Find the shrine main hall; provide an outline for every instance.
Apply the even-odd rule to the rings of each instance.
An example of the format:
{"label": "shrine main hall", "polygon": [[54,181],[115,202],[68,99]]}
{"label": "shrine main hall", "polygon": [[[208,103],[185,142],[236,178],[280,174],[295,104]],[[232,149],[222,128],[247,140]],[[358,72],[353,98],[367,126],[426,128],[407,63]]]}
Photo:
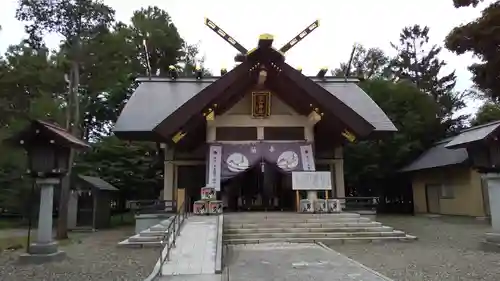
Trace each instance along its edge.
{"label": "shrine main hall", "polygon": [[[179,207],[183,203],[190,207],[200,196],[200,188],[207,186],[214,187],[226,210],[296,210],[295,193],[292,189],[292,171],[330,171],[332,190],[316,193],[318,198],[326,197],[331,198],[345,197],[343,147],[345,143],[374,138],[398,130],[381,109],[358,85],[359,79],[328,77],[326,68],[320,69],[317,75],[311,77],[303,75],[301,69],[290,66],[285,60],[285,53],[300,40],[305,31],[312,31],[315,27],[309,26],[296,38],[279,49],[272,47],[273,37],[264,33],[259,39],[257,47],[248,51],[208,20],[206,24],[239,51],[239,64],[229,71],[222,69],[219,77],[205,77],[201,69],[197,69],[192,77],[181,77],[174,66],[160,76],[138,78],[139,85],[123,109],[113,129],[115,135],[123,140],[153,142],[161,144],[164,157],[164,188],[162,194],[163,200],[176,200]],[[300,197],[309,196],[303,192]]]}

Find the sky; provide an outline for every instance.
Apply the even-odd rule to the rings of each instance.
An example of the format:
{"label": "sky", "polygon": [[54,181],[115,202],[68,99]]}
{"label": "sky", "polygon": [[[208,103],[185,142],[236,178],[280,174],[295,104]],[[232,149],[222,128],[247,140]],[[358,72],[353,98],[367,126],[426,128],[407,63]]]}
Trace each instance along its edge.
{"label": "sky", "polygon": [[[378,47],[390,54],[394,54],[389,42],[397,42],[401,29],[405,26],[417,24],[430,26],[431,44],[442,45],[445,37],[453,27],[466,23],[478,17],[483,7],[493,1],[488,1],[477,8],[467,8],[455,9],[451,0],[348,0],[310,0],[306,1],[262,0],[245,1],[237,0],[213,0],[209,1],[193,0],[188,1],[174,0],[146,0],[138,1],[104,0],[105,3],[115,9],[117,20],[128,23],[134,11],[147,6],[158,6],[168,12],[182,37],[190,44],[199,44],[201,55],[206,56],[205,65],[215,74],[223,67],[232,68],[234,64],[233,60],[236,50],[204,25],[204,18],[208,17],[248,49],[255,47],[260,34],[269,33],[274,35],[274,46],[280,47],[290,40],[316,19],[320,19],[320,27],[286,53],[286,62],[295,67],[302,67],[305,74],[314,75],[322,67],[334,68],[348,59],[354,43],[362,44],[366,47]],[[2,0],[3,7],[0,11],[0,53],[4,53],[9,45],[16,44],[25,37],[23,25],[14,18],[18,0]],[[472,87],[471,76],[466,67],[475,61],[469,53],[458,57],[444,49],[440,56],[448,64],[443,71],[443,75],[455,70],[457,77],[457,90],[461,91]],[[460,113],[473,114],[481,103],[472,99]],[[48,35],[45,39],[49,47],[55,48],[59,43],[60,38],[56,35]]]}

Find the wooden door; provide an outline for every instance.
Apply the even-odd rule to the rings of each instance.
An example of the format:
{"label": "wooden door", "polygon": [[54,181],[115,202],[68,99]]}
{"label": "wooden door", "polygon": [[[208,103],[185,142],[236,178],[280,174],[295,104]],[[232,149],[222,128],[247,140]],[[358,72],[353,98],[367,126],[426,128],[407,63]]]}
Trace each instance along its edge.
{"label": "wooden door", "polygon": [[427,212],[433,214],[439,214],[440,212],[440,207],[439,202],[441,185],[428,185],[427,184],[426,189],[426,190]]}

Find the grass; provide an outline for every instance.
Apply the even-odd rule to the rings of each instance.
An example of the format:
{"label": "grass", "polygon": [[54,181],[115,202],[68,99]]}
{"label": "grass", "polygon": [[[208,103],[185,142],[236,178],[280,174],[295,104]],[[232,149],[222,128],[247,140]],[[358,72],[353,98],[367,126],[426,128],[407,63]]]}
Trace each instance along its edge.
{"label": "grass", "polygon": [[0,238],[0,251],[12,249],[13,250],[21,249],[26,247],[27,237],[28,236],[15,236],[17,237],[12,237]]}
{"label": "grass", "polygon": [[128,212],[126,213],[118,214],[111,216],[111,228],[125,226],[130,226],[135,224],[135,216],[133,212]]}
{"label": "grass", "polygon": [[21,228],[26,226],[26,223],[19,219],[13,220],[15,219],[7,219],[4,218],[0,219],[0,229],[6,229],[17,228]]}
{"label": "grass", "polygon": [[[15,250],[26,249],[27,243],[27,236],[14,236],[12,237],[8,237],[0,238],[0,252],[6,250]],[[69,239],[59,240],[57,241],[60,247],[61,246],[65,246],[74,243],[80,243],[80,239],[82,235],[82,234],[79,235],[71,235],[75,237],[73,237],[67,238]],[[34,237],[31,237],[31,242],[33,242]]]}

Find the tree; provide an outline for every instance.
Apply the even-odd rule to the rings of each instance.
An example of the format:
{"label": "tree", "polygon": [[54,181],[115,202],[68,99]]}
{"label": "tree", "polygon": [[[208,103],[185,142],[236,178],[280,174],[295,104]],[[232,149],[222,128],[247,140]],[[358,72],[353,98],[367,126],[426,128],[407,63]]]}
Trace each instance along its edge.
{"label": "tree", "polygon": [[[19,7],[16,13],[17,19],[25,22],[29,22],[26,26],[26,31],[29,35],[29,41],[32,46],[37,49],[43,44],[43,35],[47,32],[55,32],[63,36],[64,40],[61,51],[64,52],[70,63],[70,69],[68,85],[69,91],[67,103],[67,111],[66,126],[76,137],[81,137],[80,122],[80,101],[79,90],[80,70],[82,58],[82,45],[101,32],[105,31],[114,20],[114,10],[97,0],[41,0],[37,1],[25,0],[19,0]],[[59,239],[67,239],[67,213],[71,173],[75,151],[70,151],[68,175],[62,180],[57,235]]]}
{"label": "tree", "polygon": [[485,124],[494,121],[500,120],[500,106],[497,104],[489,102],[487,102],[480,107],[476,113],[474,118],[471,122],[471,125],[474,126]]}
{"label": "tree", "polygon": [[119,140],[113,136],[103,138],[97,143],[93,144],[93,150],[80,155],[78,163],[75,169],[79,174],[83,174],[100,177],[117,187],[120,191],[120,202],[123,207],[126,200],[150,199],[158,197],[159,189],[162,185],[163,177],[163,173],[162,168],[154,165],[155,160],[156,148],[152,143],[141,143],[135,142],[129,143]]}
{"label": "tree", "polygon": [[[354,52],[350,68],[350,76],[354,76],[366,79],[379,78],[383,77],[387,78],[389,73],[388,68],[389,57],[384,53],[384,51],[378,48],[371,48],[367,49],[363,46],[357,46]],[[343,77],[348,66],[348,63],[341,63],[339,67],[333,70],[332,71],[332,76]]]}
{"label": "tree", "polygon": [[[500,101],[500,59],[498,47],[500,43],[500,32],[497,30],[500,25],[500,1],[495,1],[483,10],[480,17],[470,23],[456,27],[449,33],[445,40],[445,45],[447,49],[459,55],[463,54],[467,52],[472,52],[480,61],[469,66],[474,84],[488,97],[495,101]],[[472,5],[477,5],[479,1],[463,0],[454,2],[456,7]]]}
{"label": "tree", "polygon": [[483,2],[483,0],[453,0],[454,5],[456,8],[463,7],[471,6],[475,7],[481,2]]}
{"label": "tree", "polygon": [[435,102],[427,95],[423,94],[415,85],[407,81],[395,82],[380,79],[363,81],[360,85],[363,89],[381,108],[389,117],[399,130],[392,136],[376,141],[370,140],[349,144],[345,147],[346,163],[345,161],[346,181],[352,189],[357,189],[358,194],[365,192],[369,189],[374,189],[381,179],[389,179],[397,173],[400,168],[415,158],[440,137],[428,133],[440,125],[439,120],[435,118],[439,109]]}
{"label": "tree", "polygon": [[465,107],[464,97],[470,92],[457,93],[454,89],[456,82],[456,77],[454,72],[442,75],[442,67],[447,64],[438,58],[438,56],[442,49],[435,45],[428,47],[429,39],[429,28],[426,26],[412,25],[414,26],[404,27],[400,35],[399,45],[391,44],[398,53],[396,57],[391,61],[391,67],[392,71],[397,78],[407,80],[413,83],[423,92],[429,95],[440,107],[437,117],[442,121],[443,126],[443,130],[448,132],[458,130],[464,127],[463,122],[468,118],[465,115],[456,117],[452,116],[456,111]]}
{"label": "tree", "polygon": [[[46,118],[50,115],[55,120],[64,121],[64,114],[60,114],[62,106],[60,94],[64,87],[64,82],[60,71],[46,48],[35,50],[22,42],[18,45],[10,46],[4,58],[0,60],[0,111],[0,142],[19,130],[28,124],[28,118]],[[30,208],[31,201],[27,199],[31,192],[31,181],[25,176],[26,166],[26,159],[24,151],[8,147],[4,144],[0,143],[0,208],[15,213],[22,214],[26,217]]]}

